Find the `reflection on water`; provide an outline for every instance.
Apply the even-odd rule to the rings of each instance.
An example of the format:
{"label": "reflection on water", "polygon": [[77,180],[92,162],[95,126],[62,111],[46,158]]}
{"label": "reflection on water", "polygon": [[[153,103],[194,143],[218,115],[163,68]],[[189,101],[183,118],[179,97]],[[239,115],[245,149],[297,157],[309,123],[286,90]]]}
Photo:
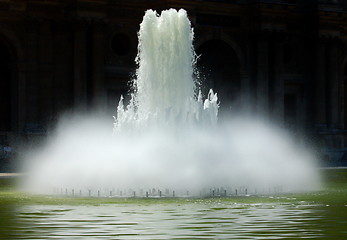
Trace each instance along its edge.
{"label": "reflection on water", "polygon": [[[311,238],[333,237],[340,238],[346,235],[346,206],[342,206],[345,213],[341,213],[341,209],[335,209],[331,206],[310,204],[305,202],[295,203],[275,203],[245,204],[214,200],[187,200],[187,202],[179,201],[175,203],[151,204],[142,203],[136,204],[113,204],[94,206],[29,205],[12,208],[8,208],[0,213],[0,229],[3,237],[10,239],[132,239],[258,239]],[[335,218],[334,211],[338,211],[337,216],[344,216],[339,219]]]}

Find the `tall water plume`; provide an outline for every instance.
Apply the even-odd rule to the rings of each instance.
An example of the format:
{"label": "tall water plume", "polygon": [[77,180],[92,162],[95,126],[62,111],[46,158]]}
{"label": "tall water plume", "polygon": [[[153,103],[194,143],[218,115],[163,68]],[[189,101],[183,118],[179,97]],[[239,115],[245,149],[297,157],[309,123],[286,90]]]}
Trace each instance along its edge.
{"label": "tall water plume", "polygon": [[130,102],[125,111],[122,100],[119,104],[115,126],[115,130],[140,128],[166,126],[166,125],[175,126],[181,125],[203,123],[215,124],[217,120],[218,105],[217,104],[217,95],[211,90],[204,104],[202,103],[201,94],[198,90],[193,80],[193,69],[196,58],[192,43],[194,35],[186,11],[182,9],[178,11],[172,9],[162,12],[160,16],[154,11],[148,10],[143,18],[138,35],[139,40],[138,49],[138,53],[136,60],[138,67],[135,81],[134,82],[134,92]]}

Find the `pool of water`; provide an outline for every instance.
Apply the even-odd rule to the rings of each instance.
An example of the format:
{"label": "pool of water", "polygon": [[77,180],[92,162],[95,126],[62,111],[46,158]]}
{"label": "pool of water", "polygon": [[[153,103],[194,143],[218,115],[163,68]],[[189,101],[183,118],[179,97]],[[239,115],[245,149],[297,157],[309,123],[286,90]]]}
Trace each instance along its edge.
{"label": "pool of water", "polygon": [[298,238],[317,239],[347,239],[347,199],[345,204],[341,202],[330,204],[319,204],[307,201],[280,201],[257,203],[237,203],[232,200],[214,199],[189,199],[170,202],[165,201],[154,204],[141,200],[136,203],[85,205],[28,204],[22,205],[4,204],[0,205],[0,237],[7,239],[294,239]]}
{"label": "pool of water", "polygon": [[113,198],[47,197],[30,195],[14,192],[13,179],[0,179],[0,239],[296,239],[300,238],[313,239],[347,239],[347,169],[326,169],[321,172],[325,182],[323,191],[301,194],[296,194],[272,196],[261,196],[195,199],[166,198],[158,199],[134,198],[125,199]]}

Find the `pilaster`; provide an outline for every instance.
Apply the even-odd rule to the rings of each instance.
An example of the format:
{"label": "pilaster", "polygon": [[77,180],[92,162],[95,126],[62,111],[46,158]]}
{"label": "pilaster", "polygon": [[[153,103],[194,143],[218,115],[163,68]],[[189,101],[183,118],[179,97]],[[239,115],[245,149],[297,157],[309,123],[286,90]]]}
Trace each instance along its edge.
{"label": "pilaster", "polygon": [[274,77],[273,82],[274,86],[273,87],[273,114],[276,119],[281,122],[283,122],[284,118],[284,88],[283,79],[281,75],[281,45],[277,42],[275,42],[273,48],[274,46],[274,63],[273,68],[274,66],[273,73]]}
{"label": "pilaster", "polygon": [[333,42],[330,47],[329,55],[330,67],[329,75],[330,93],[330,104],[329,108],[330,110],[329,116],[330,114],[330,127],[335,128],[337,128],[339,124],[339,100],[339,79],[338,56],[338,52],[337,43]]}
{"label": "pilaster", "polygon": [[104,72],[105,44],[105,38],[102,23],[94,23],[92,27],[92,57],[93,55],[92,63],[92,83],[93,93],[92,106],[100,108],[105,108],[107,105],[107,96],[105,88]]}
{"label": "pilaster", "polygon": [[86,110],[87,104],[87,88],[86,84],[87,80],[86,63],[86,49],[87,51],[86,40],[87,37],[86,32],[86,25],[81,23],[75,24],[74,37],[73,62],[74,66],[73,73],[74,78],[73,82],[74,94],[73,98],[75,109],[79,109],[83,111]]}
{"label": "pilaster", "polygon": [[269,55],[268,57],[269,48],[267,39],[261,37],[258,42],[257,45],[257,87],[256,94],[257,108],[258,112],[263,113],[268,113],[269,109],[269,91],[268,87],[269,81]]}
{"label": "pilaster", "polygon": [[320,128],[324,128],[327,126],[326,105],[326,56],[325,58],[326,54],[325,42],[321,40],[318,44],[317,59],[317,69],[315,89],[315,123],[316,127]]}

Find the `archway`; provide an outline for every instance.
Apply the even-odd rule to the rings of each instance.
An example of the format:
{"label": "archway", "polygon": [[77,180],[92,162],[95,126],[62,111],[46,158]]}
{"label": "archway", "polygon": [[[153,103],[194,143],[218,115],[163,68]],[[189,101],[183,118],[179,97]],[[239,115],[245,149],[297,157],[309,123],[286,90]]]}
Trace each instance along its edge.
{"label": "archway", "polygon": [[13,107],[14,105],[14,96],[15,90],[14,73],[13,69],[14,65],[14,60],[8,45],[4,40],[0,39],[0,117],[0,131],[9,131],[13,130],[13,125],[14,119],[13,115],[14,111]]}
{"label": "archway", "polygon": [[240,63],[237,55],[233,48],[224,41],[217,39],[213,39],[202,44],[196,51],[199,56],[197,64],[199,75],[199,79],[202,85],[202,90],[205,96],[206,96],[208,90],[211,88],[218,93],[218,97],[220,101],[220,114],[223,115],[229,113],[232,107],[233,112],[238,109],[239,105],[240,83]]}

